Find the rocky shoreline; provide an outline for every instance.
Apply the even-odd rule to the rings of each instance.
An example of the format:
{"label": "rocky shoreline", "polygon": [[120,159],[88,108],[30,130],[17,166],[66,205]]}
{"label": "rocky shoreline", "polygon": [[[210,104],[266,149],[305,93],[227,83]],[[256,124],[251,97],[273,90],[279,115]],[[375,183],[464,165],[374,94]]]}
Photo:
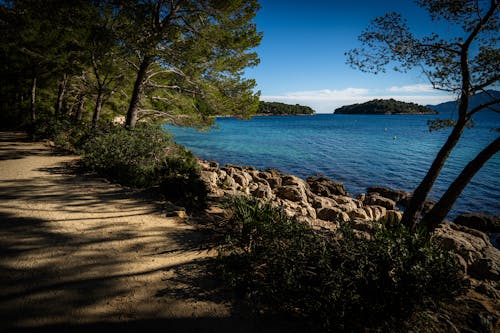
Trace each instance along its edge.
{"label": "rocky shoreline", "polygon": [[[354,198],[347,193],[343,184],[322,176],[313,176],[304,180],[296,176],[282,173],[276,169],[260,170],[250,166],[228,165],[222,167],[216,162],[198,160],[201,170],[201,176],[212,198],[221,198],[227,195],[247,195],[269,202],[273,205],[282,209],[289,216],[308,223],[314,228],[337,229],[341,223],[351,223],[355,232],[361,237],[369,239],[379,220],[384,219],[397,222],[401,220],[404,208],[411,193],[380,186],[369,187],[366,194],[362,194]],[[479,214],[465,214],[457,219],[456,223],[444,222],[434,232],[433,236],[446,248],[455,252],[466,274],[484,288],[488,289],[488,294],[496,300],[500,300],[500,292],[494,282],[500,280],[500,251],[492,245],[486,232],[498,232],[500,218],[483,216]],[[427,201],[425,209],[431,209],[433,201]],[[470,228],[477,225],[476,229]]]}

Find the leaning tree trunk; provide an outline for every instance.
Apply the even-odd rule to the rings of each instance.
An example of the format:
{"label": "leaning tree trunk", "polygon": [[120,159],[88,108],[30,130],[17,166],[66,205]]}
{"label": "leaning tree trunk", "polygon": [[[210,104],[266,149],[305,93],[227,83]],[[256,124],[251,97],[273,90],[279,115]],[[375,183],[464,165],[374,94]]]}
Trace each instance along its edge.
{"label": "leaning tree trunk", "polygon": [[479,153],[473,160],[469,162],[459,175],[449,187],[440,199],[424,217],[421,222],[426,227],[428,231],[431,231],[437,227],[444,219],[447,216],[453,205],[462,192],[463,190],[473,177],[491,157],[495,155],[500,149],[500,137],[498,137]]}
{"label": "leaning tree trunk", "polygon": [[31,91],[30,104],[30,108],[31,122],[34,122],[36,119],[36,93],[37,83],[37,79],[36,75],[32,77]]}
{"label": "leaning tree trunk", "polygon": [[95,128],[96,128],[100,115],[103,103],[103,94],[102,89],[99,89],[98,92],[96,100],[95,107],[92,120],[92,127]]}
{"label": "leaning tree trunk", "polygon": [[134,87],[129,106],[126,119],[125,126],[130,129],[134,128],[136,124],[138,116],[137,114],[139,109],[141,99],[143,94],[144,86],[144,82],[146,75],[147,70],[152,60],[149,56],[145,56],[140,65],[134,85]]}
{"label": "leaning tree trunk", "polygon": [[437,178],[451,152],[458,142],[468,121],[463,117],[461,117],[453,129],[447,140],[438,153],[427,173],[413,193],[409,203],[405,209],[402,220],[401,222],[406,226],[414,230],[425,203],[425,201]]}
{"label": "leaning tree trunk", "polygon": [[55,115],[57,118],[60,114],[62,110],[64,97],[66,90],[67,78],[67,74],[64,74],[63,77],[59,83],[58,93],[56,102],[55,107]]}

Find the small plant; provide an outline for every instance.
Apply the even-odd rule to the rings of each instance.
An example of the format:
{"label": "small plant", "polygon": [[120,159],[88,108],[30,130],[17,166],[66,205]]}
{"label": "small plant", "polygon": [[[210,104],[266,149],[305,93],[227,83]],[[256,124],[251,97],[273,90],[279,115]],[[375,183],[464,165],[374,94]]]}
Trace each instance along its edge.
{"label": "small plant", "polygon": [[227,282],[252,300],[257,308],[270,308],[293,313],[320,320],[327,329],[359,331],[367,328],[394,329],[392,325],[405,319],[416,309],[430,302],[437,302],[461,292],[463,286],[460,270],[451,254],[444,251],[430,241],[424,233],[410,233],[403,225],[391,223],[384,224],[375,233],[372,240],[359,239],[349,225],[344,223],[337,232],[317,232],[308,225],[289,218],[280,210],[258,200],[241,197],[232,199],[229,206],[233,210],[227,222],[229,229],[226,245],[219,250],[220,269]]}

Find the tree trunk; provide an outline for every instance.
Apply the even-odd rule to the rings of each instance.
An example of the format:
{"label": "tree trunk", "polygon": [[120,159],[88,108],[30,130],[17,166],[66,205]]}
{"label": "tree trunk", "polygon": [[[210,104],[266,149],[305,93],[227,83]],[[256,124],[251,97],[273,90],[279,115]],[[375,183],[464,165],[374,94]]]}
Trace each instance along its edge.
{"label": "tree trunk", "polygon": [[60,114],[62,110],[63,102],[66,89],[67,79],[67,74],[64,74],[62,79],[59,84],[57,99],[55,107],[55,115],[57,118]]}
{"label": "tree trunk", "polygon": [[417,223],[427,197],[451,152],[458,142],[467,123],[467,119],[462,116],[454,127],[447,140],[438,153],[426,175],[413,193],[411,198],[404,212],[401,222],[409,228],[414,229]]}
{"label": "tree trunk", "polygon": [[102,107],[103,101],[103,93],[101,89],[99,89],[98,94],[96,100],[95,107],[92,120],[92,127],[95,128],[96,128],[99,118]]}
{"label": "tree trunk", "polygon": [[84,107],[85,99],[86,98],[82,95],[80,95],[78,100],[76,112],[75,117],[75,119],[79,122],[82,120]]}
{"label": "tree trunk", "polygon": [[455,202],[462,192],[465,187],[486,162],[500,150],[500,137],[498,137],[479,153],[473,160],[469,162],[459,175],[453,182],[437,203],[433,207],[425,216],[422,220],[422,224],[426,226],[427,230],[431,231],[437,227],[445,218],[448,214]]}
{"label": "tree trunk", "polygon": [[145,56],[140,65],[134,85],[134,87],[129,106],[126,119],[125,126],[130,129],[132,129],[135,127],[137,120],[137,114],[142,96],[144,88],[144,78],[145,80],[147,70],[152,60],[150,56]]}
{"label": "tree trunk", "polygon": [[31,122],[34,122],[36,119],[36,94],[37,78],[35,74],[32,79],[31,91],[30,108]]}

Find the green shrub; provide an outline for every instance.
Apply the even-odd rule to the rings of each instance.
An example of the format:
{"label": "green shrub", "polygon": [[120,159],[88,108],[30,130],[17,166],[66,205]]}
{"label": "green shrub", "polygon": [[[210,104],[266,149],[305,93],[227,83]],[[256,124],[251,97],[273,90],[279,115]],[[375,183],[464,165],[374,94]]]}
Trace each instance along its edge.
{"label": "green shrub", "polygon": [[195,156],[183,147],[174,143],[172,139],[159,124],[149,124],[141,123],[132,131],[119,127],[106,127],[100,126],[91,139],[84,145],[82,162],[85,168],[124,185],[142,188],[158,185],[161,192],[167,199],[184,206],[189,210],[205,208],[207,190],[204,183],[200,178],[200,172]]}
{"label": "green shrub", "polygon": [[162,180],[160,184],[161,193],[169,200],[173,201],[187,208],[188,211],[206,208],[208,190],[205,184],[200,177],[200,169],[195,157],[191,152],[182,147],[178,147],[175,155],[167,157],[164,162]]}
{"label": "green shrub", "polygon": [[51,113],[41,113],[33,124],[32,123],[28,130],[28,134],[32,140],[36,141],[46,139],[51,139],[58,148],[76,153],[78,153],[86,141],[94,134],[92,129],[86,123],[79,123],[70,117],[65,115],[58,118],[55,118]]}
{"label": "green shrub", "polygon": [[142,188],[154,185],[160,181],[163,176],[164,161],[174,149],[174,144],[170,136],[157,124],[141,124],[133,130],[128,130],[120,126],[108,128],[102,132],[95,132],[94,136],[83,147],[83,154],[82,161],[85,168],[96,172],[110,179],[125,185]]}
{"label": "green shrub", "polygon": [[252,199],[236,198],[231,201],[232,214],[227,222],[230,230],[226,245],[219,252],[221,272],[227,282],[251,298],[257,307],[266,307],[294,313],[321,320],[327,329],[360,330],[367,328],[384,328],[404,319],[416,309],[431,301],[439,301],[460,292],[462,283],[460,271],[452,256],[435,245],[423,234],[412,234],[400,225],[389,224],[380,228],[370,241],[356,237],[350,225],[345,225],[336,232],[316,232],[308,225],[289,218],[280,210]]}

